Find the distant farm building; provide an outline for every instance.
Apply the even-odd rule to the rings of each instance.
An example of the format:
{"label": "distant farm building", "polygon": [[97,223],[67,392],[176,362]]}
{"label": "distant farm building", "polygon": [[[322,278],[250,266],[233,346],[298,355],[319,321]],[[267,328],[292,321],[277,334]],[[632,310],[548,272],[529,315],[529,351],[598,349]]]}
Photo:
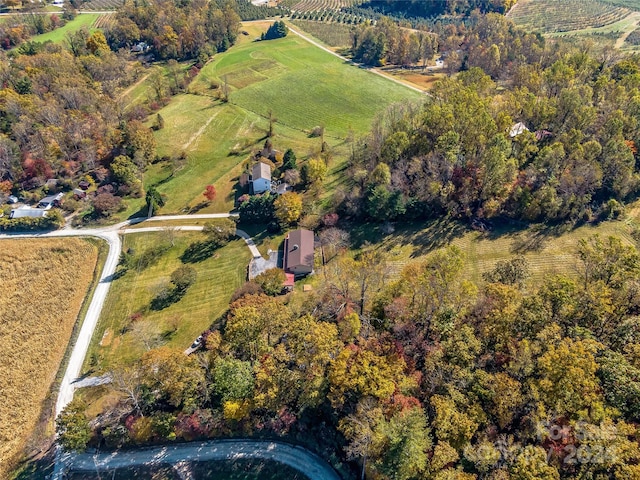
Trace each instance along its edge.
{"label": "distant farm building", "polygon": [[253,193],[256,194],[263,193],[271,190],[271,169],[270,165],[262,162],[258,162],[253,166],[252,170],[251,181],[253,189]]}
{"label": "distant farm building", "polygon": [[299,276],[305,275],[313,273],[314,261],[314,236],[313,232],[305,229],[297,229],[289,232],[284,241],[284,251],[283,266],[286,273],[290,273]]}

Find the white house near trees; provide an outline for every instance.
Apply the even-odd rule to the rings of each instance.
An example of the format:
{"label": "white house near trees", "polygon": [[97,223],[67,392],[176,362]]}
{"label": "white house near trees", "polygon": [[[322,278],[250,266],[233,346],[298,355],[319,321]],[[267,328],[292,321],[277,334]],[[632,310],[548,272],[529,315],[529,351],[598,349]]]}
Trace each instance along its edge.
{"label": "white house near trees", "polygon": [[271,190],[271,169],[270,165],[262,162],[258,162],[253,166],[252,171],[251,180],[253,188],[253,193],[256,194],[263,193]]}

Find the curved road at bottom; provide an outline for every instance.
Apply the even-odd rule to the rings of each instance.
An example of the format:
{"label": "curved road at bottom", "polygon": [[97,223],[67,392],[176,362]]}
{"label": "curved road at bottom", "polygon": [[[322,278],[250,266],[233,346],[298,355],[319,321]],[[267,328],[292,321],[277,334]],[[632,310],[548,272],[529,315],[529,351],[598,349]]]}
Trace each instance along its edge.
{"label": "curved road at bottom", "polygon": [[188,463],[195,462],[252,459],[272,460],[289,466],[301,472],[311,480],[340,480],[339,476],[329,464],[319,457],[306,449],[281,442],[250,440],[238,440],[234,439],[176,444],[135,450],[96,454],[80,454],[70,455],[63,460],[69,472],[89,472],[102,473],[112,471],[116,469],[140,466],[161,466],[170,465],[180,474],[180,478],[187,480],[192,479]]}

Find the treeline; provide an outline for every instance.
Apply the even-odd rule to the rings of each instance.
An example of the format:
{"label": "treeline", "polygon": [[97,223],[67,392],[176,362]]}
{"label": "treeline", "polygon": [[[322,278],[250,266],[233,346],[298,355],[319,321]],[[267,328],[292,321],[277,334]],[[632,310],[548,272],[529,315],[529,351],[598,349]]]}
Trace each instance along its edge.
{"label": "treeline", "polygon": [[[426,218],[450,214],[467,219],[505,217],[527,221],[587,221],[618,216],[624,202],[638,193],[637,145],[640,140],[637,103],[640,81],[640,59],[636,57],[609,63],[572,49],[553,52],[534,37],[524,37],[500,17],[490,15],[466,33],[459,59],[464,70],[455,77],[442,80],[431,92],[432,97],[422,106],[395,108],[376,124],[371,134],[353,157],[350,176],[356,180],[353,190],[338,195],[339,212],[344,215],[379,221]],[[479,66],[508,87],[502,90]],[[491,42],[495,34],[503,40],[498,44]],[[484,29],[489,24],[505,28]]]}
{"label": "treeline", "polygon": [[61,15],[53,14],[49,15],[37,13],[28,13],[21,15],[6,16],[4,21],[0,25],[0,49],[8,50],[19,45],[28,40],[31,36],[45,33],[64,26],[68,20],[74,19],[74,13],[68,9]]}
{"label": "treeline", "polygon": [[482,13],[496,12],[501,14],[505,13],[515,4],[515,0],[453,0],[435,1],[413,0],[404,1],[390,0],[371,0],[360,6],[363,8],[370,8],[385,15],[391,15],[397,17],[411,18],[422,17],[434,17],[442,15],[455,15],[460,14],[467,15],[476,10]]}
{"label": "treeline", "polygon": [[434,55],[438,50],[438,40],[436,35],[421,31],[417,32],[401,27],[388,17],[381,17],[374,26],[368,22],[351,29],[351,52],[354,60],[372,66],[378,66],[384,64],[390,64],[406,66],[420,62],[425,66],[427,61],[432,59]]}
{"label": "treeline", "polygon": [[[248,283],[235,293],[227,315],[203,336],[204,351],[186,357],[182,351],[161,347],[147,351],[136,364],[114,371],[112,387],[121,400],[89,423],[81,402],[72,403],[57,421],[62,444],[71,449],[93,444],[112,447],[180,439],[188,440],[239,435],[282,436],[314,448],[328,458],[353,461],[353,471],[342,470],[351,479],[363,467],[368,477],[386,479],[491,480],[556,480],[560,478],[636,479],[640,454],[635,423],[640,413],[640,356],[637,285],[640,278],[640,257],[635,249],[614,238],[581,240],[575,256],[579,277],[550,276],[535,285],[528,282],[528,266],[521,257],[497,263],[480,286],[465,280],[463,254],[454,247],[435,252],[424,260],[406,265],[399,275],[392,276],[384,252],[367,248],[355,256],[336,254],[323,269],[321,285],[302,302],[290,302],[270,288],[270,277]],[[320,233],[327,248],[345,239],[330,226]]]}
{"label": "treeline", "polygon": [[129,47],[141,41],[146,42],[159,59],[195,59],[201,55],[212,56],[215,52],[226,51],[235,41],[239,32],[240,18],[234,7],[234,3],[220,0],[209,2],[194,1],[178,2],[171,0],[163,0],[150,2],[134,0],[129,0],[118,10],[116,20],[106,33],[107,41],[113,50],[125,47]]}
{"label": "treeline", "polygon": [[269,6],[265,4],[259,5],[255,5],[248,0],[235,0],[235,5],[233,6],[243,21],[248,21],[264,19],[272,17],[283,16],[289,14],[289,9],[278,6],[276,7]]}

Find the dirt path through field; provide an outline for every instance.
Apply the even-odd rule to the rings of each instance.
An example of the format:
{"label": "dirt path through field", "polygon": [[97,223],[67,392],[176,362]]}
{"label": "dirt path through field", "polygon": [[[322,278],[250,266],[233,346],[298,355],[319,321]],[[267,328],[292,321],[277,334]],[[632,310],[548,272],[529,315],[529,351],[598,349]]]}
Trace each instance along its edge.
{"label": "dirt path through field", "polygon": [[[347,62],[352,63],[355,67],[357,65],[347,58],[335,52],[319,43],[288,25],[289,30],[304,40],[325,51]],[[390,81],[391,81],[420,93],[427,94],[425,91],[413,85],[398,79],[375,68],[365,68],[370,72],[380,76]]]}
{"label": "dirt path through field", "polygon": [[193,134],[187,142],[183,145],[182,149],[187,150],[195,140],[196,140],[203,134],[205,130],[210,124],[217,116],[222,110],[216,109],[214,113],[198,131]]}
{"label": "dirt path through field", "polygon": [[150,73],[147,73],[137,81],[133,84],[126,88],[120,95],[120,99],[122,99],[129,95],[132,91],[149,77]]}
{"label": "dirt path through field", "polygon": [[633,17],[633,22],[629,26],[627,30],[616,40],[615,44],[615,48],[620,49],[623,47],[624,43],[631,33],[635,30],[638,25],[640,21],[640,12],[635,12],[631,14],[630,13],[629,17]]}

